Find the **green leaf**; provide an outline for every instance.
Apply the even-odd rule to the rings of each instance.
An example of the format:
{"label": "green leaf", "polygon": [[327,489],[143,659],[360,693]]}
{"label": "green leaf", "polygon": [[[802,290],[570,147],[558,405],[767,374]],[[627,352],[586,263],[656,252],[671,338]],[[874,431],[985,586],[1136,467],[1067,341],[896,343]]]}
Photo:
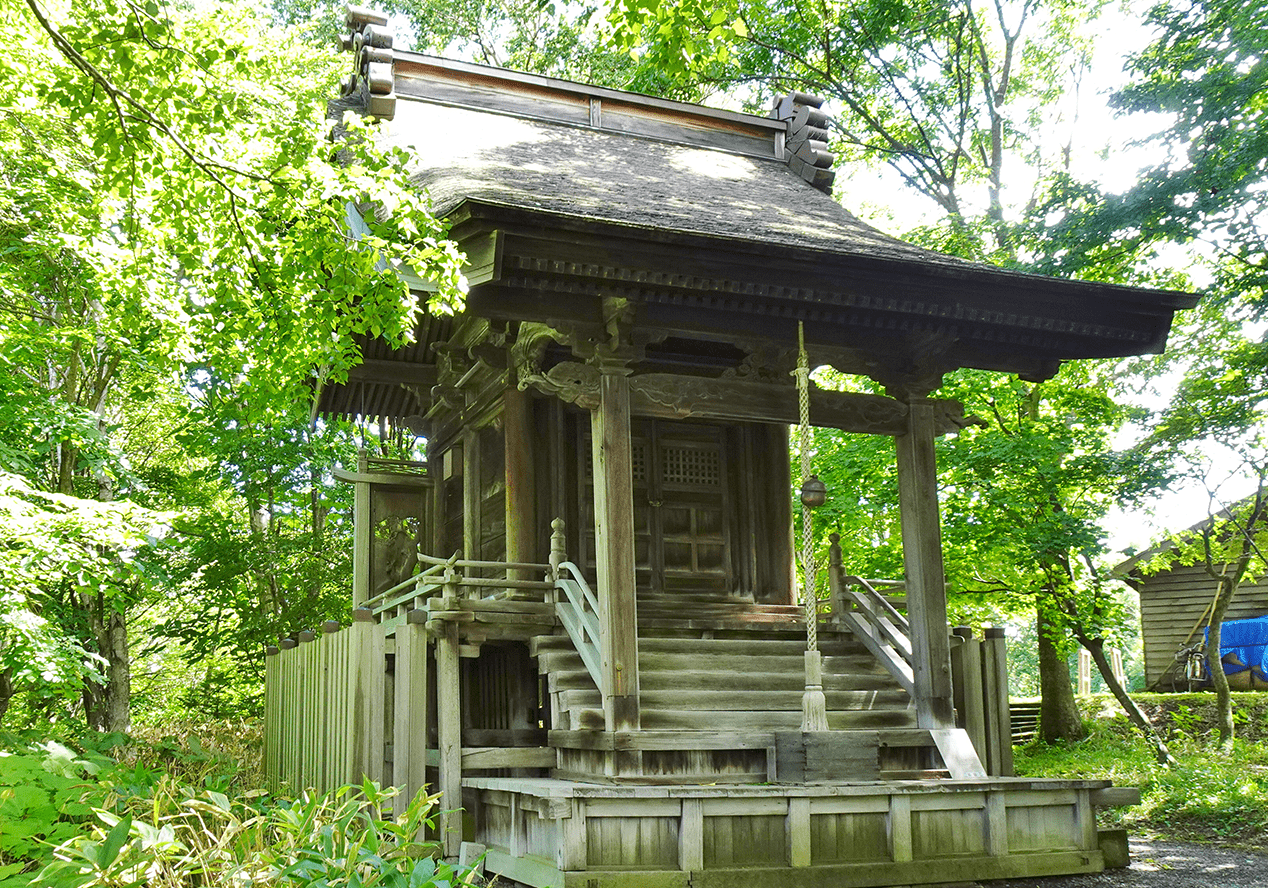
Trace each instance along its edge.
{"label": "green leaf", "polygon": [[125,816],[112,828],[102,844],[100,854],[97,859],[100,869],[107,871],[117,858],[128,839],[132,824],[131,816]]}

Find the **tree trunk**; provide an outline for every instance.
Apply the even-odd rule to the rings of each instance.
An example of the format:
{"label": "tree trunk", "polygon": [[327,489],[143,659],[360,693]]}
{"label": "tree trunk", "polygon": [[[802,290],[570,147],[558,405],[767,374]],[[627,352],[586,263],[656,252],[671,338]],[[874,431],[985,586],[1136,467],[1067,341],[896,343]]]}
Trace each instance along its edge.
{"label": "tree trunk", "polygon": [[5,715],[16,692],[12,682],[13,668],[0,670],[0,723],[2,723]]}
{"label": "tree trunk", "polygon": [[1234,726],[1230,688],[1223,668],[1220,654],[1222,639],[1222,622],[1236,591],[1238,576],[1224,576],[1219,578],[1218,592],[1211,612],[1207,650],[1207,658],[1216,695],[1218,722],[1219,742],[1222,747],[1230,747],[1234,736]]}
{"label": "tree trunk", "polygon": [[1156,761],[1160,764],[1167,765],[1177,764],[1164,743],[1144,714],[1119,681],[1104,651],[1104,638],[1090,638],[1080,635],[1079,639],[1082,645],[1088,650],[1106,685],[1127,714],[1130,721],[1153,748]]}
{"label": "tree trunk", "polygon": [[94,730],[106,732],[126,732],[130,726],[130,658],[125,616],[117,611],[108,610],[103,598],[99,595],[95,602],[83,601],[84,607],[88,610],[96,651],[105,661],[105,681],[102,685],[86,678],[82,695],[88,727]]}
{"label": "tree trunk", "polygon": [[1054,628],[1046,610],[1051,604],[1041,595],[1036,597],[1036,623],[1038,642],[1040,687],[1041,691],[1040,738],[1045,743],[1083,739],[1086,733],[1075,701],[1067,660],[1061,653],[1053,636]]}

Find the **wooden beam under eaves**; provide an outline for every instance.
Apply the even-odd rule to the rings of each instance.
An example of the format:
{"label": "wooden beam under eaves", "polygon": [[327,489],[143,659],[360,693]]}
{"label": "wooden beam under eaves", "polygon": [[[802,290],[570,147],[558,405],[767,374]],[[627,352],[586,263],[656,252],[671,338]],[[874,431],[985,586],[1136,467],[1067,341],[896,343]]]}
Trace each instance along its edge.
{"label": "wooden beam under eaves", "polygon": [[376,359],[366,359],[359,365],[353,367],[349,370],[348,381],[353,381],[420,386],[429,389],[438,383],[438,371],[436,366],[422,363]]}

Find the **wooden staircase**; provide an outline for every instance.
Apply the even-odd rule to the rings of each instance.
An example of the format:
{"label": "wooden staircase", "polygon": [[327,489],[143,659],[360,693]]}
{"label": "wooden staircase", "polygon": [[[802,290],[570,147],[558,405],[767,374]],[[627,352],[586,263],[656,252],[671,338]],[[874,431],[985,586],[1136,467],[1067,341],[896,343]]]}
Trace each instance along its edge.
{"label": "wooden staircase", "polygon": [[[709,595],[641,595],[638,602],[639,644],[640,730],[666,737],[681,735],[717,737],[725,734],[757,745],[757,737],[800,731],[804,673],[805,630],[799,606],[761,604]],[[918,731],[910,695],[851,631],[825,619],[819,626],[829,727],[832,732],[858,731],[881,735],[880,745],[895,748],[880,765],[885,776],[933,777],[947,774],[927,751],[933,747],[928,732]],[[550,696],[553,730],[565,732],[601,732],[605,727],[599,690],[568,636],[536,637],[529,645]]]}
{"label": "wooden staircase", "polygon": [[[794,731],[800,729],[805,643],[797,607],[719,603],[710,614],[698,602],[667,608],[647,607],[640,601],[639,662],[641,728],[645,730],[700,731]],[[822,625],[819,644],[824,656],[824,686],[831,730],[871,730],[915,727],[915,716],[907,693],[850,634]],[[555,727],[567,730],[602,730],[604,725],[599,692],[567,636],[537,637],[531,645],[555,703]]]}

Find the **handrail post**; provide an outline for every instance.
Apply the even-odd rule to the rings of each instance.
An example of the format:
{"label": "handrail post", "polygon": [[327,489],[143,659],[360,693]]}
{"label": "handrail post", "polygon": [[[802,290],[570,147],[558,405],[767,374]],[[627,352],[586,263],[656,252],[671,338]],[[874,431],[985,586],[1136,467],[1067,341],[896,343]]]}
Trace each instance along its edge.
{"label": "handrail post", "polygon": [[[561,566],[566,560],[566,546],[565,523],[561,517],[557,517],[550,523],[552,528],[548,575],[546,579],[552,583],[557,583],[560,577]],[[554,606],[558,601],[557,590],[553,587],[546,592],[547,602]]]}
{"label": "handrail post", "polygon": [[842,551],[840,545],[840,534],[832,531],[829,535],[829,566],[828,570],[829,590],[829,598],[833,622],[839,623],[845,606],[841,589]]}

